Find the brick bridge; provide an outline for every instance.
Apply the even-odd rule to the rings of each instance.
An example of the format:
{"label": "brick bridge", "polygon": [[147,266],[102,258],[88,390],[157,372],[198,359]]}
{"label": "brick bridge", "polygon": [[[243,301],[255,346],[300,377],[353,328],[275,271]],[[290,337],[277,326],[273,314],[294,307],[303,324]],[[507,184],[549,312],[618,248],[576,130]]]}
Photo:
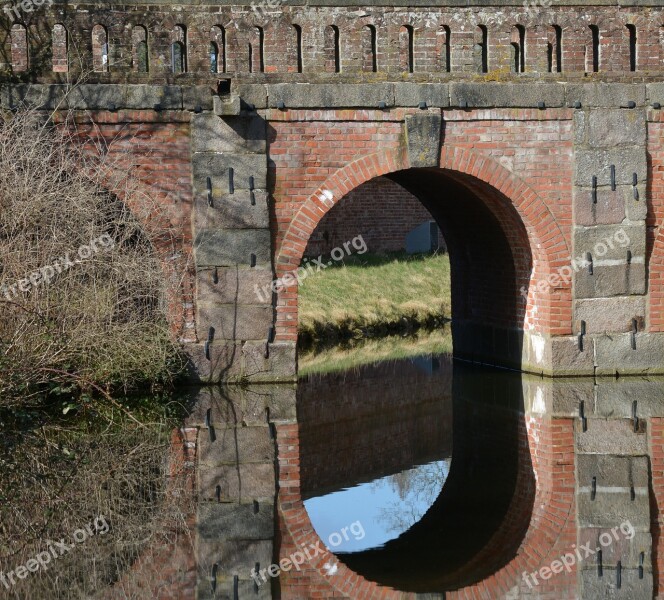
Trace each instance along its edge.
{"label": "brick bridge", "polygon": [[[353,189],[378,176],[389,177],[421,200],[441,225],[452,260],[454,349],[457,356],[552,375],[604,375],[664,372],[664,279],[662,110],[664,99],[664,11],[644,1],[625,7],[560,2],[527,8],[511,2],[464,2],[464,6],[358,6],[351,2],[240,6],[225,3],[126,2],[104,6],[55,0],[51,6],[3,12],[1,105],[11,109],[24,100],[45,108],[73,108],[80,123],[94,121],[89,134],[112,141],[109,151],[134,168],[147,189],[163,204],[182,236],[182,252],[194,254],[194,268],[182,285],[182,300],[173,320],[191,353],[196,374],[203,379],[293,380],[296,368],[297,286],[281,288],[271,297],[254,292],[298,267],[308,240],[320,219]],[[70,81],[84,81],[59,104]]]}

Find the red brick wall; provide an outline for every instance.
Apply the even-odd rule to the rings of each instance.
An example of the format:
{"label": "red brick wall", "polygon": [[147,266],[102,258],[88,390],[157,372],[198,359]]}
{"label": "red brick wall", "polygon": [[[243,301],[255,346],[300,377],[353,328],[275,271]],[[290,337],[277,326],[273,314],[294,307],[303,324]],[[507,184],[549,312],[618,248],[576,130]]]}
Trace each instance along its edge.
{"label": "red brick wall", "polygon": [[[465,309],[480,321],[517,324],[525,322],[525,328],[555,335],[570,334],[572,314],[570,284],[538,294],[532,287],[527,306],[518,300],[520,285],[528,286],[532,262],[534,283],[570,261],[572,155],[571,110],[510,110],[444,111],[445,128],[441,164],[445,178],[438,183],[428,207],[437,216],[450,251],[455,289],[465,296],[452,302],[456,319]],[[268,110],[270,125],[269,151],[271,183],[275,200],[273,231],[276,243],[277,274],[297,268],[312,233],[332,206],[361,184],[376,177],[408,168],[407,158],[401,154],[401,121],[408,110],[396,109],[388,113],[370,110],[328,111]],[[297,324],[297,291],[292,287],[279,295],[277,329],[280,340],[295,340]],[[466,211],[461,200],[455,203],[445,196],[445,181],[476,204]],[[454,268],[469,258],[475,271],[472,281],[463,281],[463,268]],[[455,220],[447,229],[445,223],[447,217]]]}
{"label": "red brick wall", "polygon": [[655,597],[660,598],[660,592],[664,589],[664,537],[662,533],[664,522],[664,517],[661,510],[664,505],[664,418],[658,417],[651,417],[649,429],[650,433],[651,487],[650,499],[651,509],[652,557],[654,587]]}
{"label": "red brick wall", "polygon": [[[78,71],[90,70],[91,64],[93,25],[105,26],[109,41],[109,75],[100,75],[100,70],[92,77],[104,80],[129,74],[139,80],[140,75],[132,71],[132,25],[142,25],[149,31],[150,72],[163,76],[171,73],[170,34],[176,24],[187,27],[188,70],[211,81],[209,49],[210,34],[212,26],[226,26],[226,65],[229,72],[249,72],[249,44],[254,54],[253,73],[260,72],[259,48],[256,24],[263,27],[264,72],[298,75],[298,53],[301,58],[303,72],[321,74],[333,69],[334,57],[330,58],[330,43],[326,41],[325,26],[336,25],[340,32],[339,62],[342,74],[372,71],[375,63],[378,72],[419,74],[439,76],[447,72],[481,73],[476,46],[481,40],[479,24],[487,27],[487,61],[489,71],[510,72],[513,64],[511,44],[517,23],[525,26],[525,72],[548,73],[548,43],[554,36],[553,25],[562,27],[562,71],[581,73],[592,69],[584,48],[592,45],[589,25],[595,23],[600,29],[600,71],[620,74],[630,70],[628,22],[637,27],[637,71],[662,71],[664,55],[659,28],[664,19],[660,8],[560,6],[554,4],[545,10],[503,6],[499,12],[493,7],[439,7],[405,8],[365,7],[359,19],[355,8],[319,7],[312,9],[283,5],[264,16],[258,15],[247,6],[196,7],[189,10],[174,10],[169,7],[138,7],[128,13],[124,5],[104,6],[103,10],[71,10],[58,5],[18,14],[35,31],[30,40],[32,57],[51,44],[47,37],[55,23],[63,22],[71,36],[70,52],[76,60],[71,67]],[[404,27],[412,27],[412,65],[408,55]],[[52,65],[47,63],[39,68],[41,77],[53,76]],[[15,72],[27,60],[24,53],[13,60]],[[295,25],[301,27],[301,44],[298,52]],[[369,27],[375,27],[375,53],[372,47]],[[448,31],[450,64],[447,60]]]}
{"label": "red brick wall", "polygon": [[646,240],[647,244],[646,261],[648,268],[649,314],[647,318],[646,326],[649,331],[658,332],[664,331],[664,231],[661,226],[664,222],[664,118],[657,112],[651,111],[648,127],[648,142],[649,164],[648,180],[650,185],[648,196],[649,208],[646,223]]}
{"label": "red brick wall", "polygon": [[74,125],[75,134],[91,154],[107,153],[104,165],[112,167],[108,174],[108,190],[125,200],[127,185],[139,192],[128,205],[144,225],[144,232],[150,239],[163,264],[164,274],[172,294],[169,300],[169,310],[173,332],[184,341],[195,340],[194,305],[194,275],[191,257],[192,251],[191,207],[192,201],[189,126],[189,114],[180,112],[118,111],[117,113],[101,112],[78,116]]}
{"label": "red brick wall", "polygon": [[[424,222],[434,220],[431,214],[419,200],[396,183],[384,177],[380,177],[361,185],[342,199],[335,208],[325,215],[310,238],[305,252],[306,256],[328,255],[331,250],[361,234],[368,248],[368,252],[379,253],[404,250],[406,246],[406,235]],[[443,236],[439,234],[439,247],[444,248]]]}

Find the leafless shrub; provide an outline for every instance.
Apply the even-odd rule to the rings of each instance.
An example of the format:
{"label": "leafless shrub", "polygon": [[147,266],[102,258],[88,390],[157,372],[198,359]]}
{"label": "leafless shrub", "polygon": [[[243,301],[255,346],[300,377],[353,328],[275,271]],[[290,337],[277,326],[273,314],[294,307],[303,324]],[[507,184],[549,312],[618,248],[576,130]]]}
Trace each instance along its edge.
{"label": "leafless shrub", "polygon": [[165,257],[177,257],[180,252],[176,236],[156,202],[147,197],[125,166],[113,163],[107,148],[84,146],[71,120],[57,125],[36,111],[27,109],[0,117],[0,396],[4,405],[24,402],[50,389],[71,385],[127,389],[148,382],[171,380],[183,366],[174,337],[166,321],[167,305],[178,293],[179,280],[164,271]]}

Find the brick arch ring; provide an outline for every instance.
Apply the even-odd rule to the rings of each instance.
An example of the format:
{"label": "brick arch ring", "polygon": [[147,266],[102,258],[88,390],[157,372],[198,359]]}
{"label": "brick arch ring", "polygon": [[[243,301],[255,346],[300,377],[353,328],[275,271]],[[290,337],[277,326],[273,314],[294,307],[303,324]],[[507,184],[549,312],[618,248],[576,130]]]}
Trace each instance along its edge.
{"label": "brick arch ring", "polygon": [[[524,181],[491,157],[472,150],[455,146],[443,146],[439,164],[440,168],[453,174],[464,175],[490,186],[509,201],[524,224],[533,260],[528,309],[534,303],[532,277],[543,277],[569,264],[571,253],[567,239],[549,208],[539,195]],[[351,191],[371,179],[394,172],[411,168],[405,152],[388,149],[361,157],[343,167],[330,176],[301,206],[292,219],[277,250],[275,258],[275,269],[278,277],[299,267],[309,239],[322,218]],[[283,290],[280,295],[290,306],[294,305],[291,297],[297,294],[297,290]],[[546,304],[550,298],[540,296],[538,303]],[[560,286],[571,288],[571,282]],[[281,333],[279,326],[277,334]]]}

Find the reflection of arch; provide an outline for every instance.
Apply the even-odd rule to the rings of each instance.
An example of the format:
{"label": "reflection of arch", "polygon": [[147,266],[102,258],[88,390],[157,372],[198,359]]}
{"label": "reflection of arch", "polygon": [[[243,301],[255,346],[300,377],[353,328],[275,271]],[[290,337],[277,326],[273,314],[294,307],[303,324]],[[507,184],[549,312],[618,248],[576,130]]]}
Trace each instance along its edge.
{"label": "reflection of arch", "polygon": [[58,23],[54,25],[52,32],[52,66],[53,72],[68,72],[68,32],[63,24]]}
{"label": "reflection of arch", "polygon": [[15,72],[23,72],[28,70],[29,66],[29,55],[27,33],[26,27],[22,24],[18,23],[12,26],[10,34],[11,46],[11,54],[12,70]]}
{"label": "reflection of arch", "polygon": [[108,35],[106,28],[102,25],[98,24],[92,28],[92,47],[93,69],[96,72],[108,72],[109,66],[109,58]]}
{"label": "reflection of arch", "polygon": [[[537,193],[507,169],[490,158],[474,151],[456,147],[443,147],[439,169],[409,169],[408,159],[398,152],[387,150],[359,158],[330,176],[301,206],[292,219],[276,252],[276,267],[278,276],[298,267],[309,238],[324,215],[350,191],[362,183],[381,175],[388,175],[421,199],[436,218],[435,206],[425,203],[419,189],[411,189],[407,185],[426,187],[425,182],[440,189],[449,186],[460,195],[456,208],[457,213],[481,214],[486,223],[495,222],[496,238],[501,227],[509,244],[496,239],[496,250],[508,259],[511,252],[515,265],[514,280],[509,284],[500,281],[508,278],[494,268],[497,257],[482,252],[482,244],[469,244],[482,234],[471,227],[467,230],[455,231],[444,227],[444,216],[438,219],[450,248],[450,258],[475,266],[478,260],[486,262],[487,272],[485,277],[473,280],[464,276],[463,269],[457,269],[458,278],[453,286],[453,312],[455,319],[463,314],[455,288],[466,290],[471,298],[479,290],[487,294],[493,293],[492,285],[502,286],[505,311],[519,310],[516,314],[505,315],[511,327],[518,323],[525,329],[556,335],[569,333],[571,326],[571,291],[569,282],[558,288],[537,292],[533,284],[569,263],[570,252],[565,238],[550,210]],[[283,290],[280,295],[289,306],[289,314],[293,313],[297,304],[297,285]],[[555,320],[549,320],[548,309],[555,302],[559,312]],[[522,286],[529,291],[527,306],[520,299],[519,290]],[[453,246],[455,238],[460,250],[454,254]],[[278,330],[279,334],[295,332],[285,328]]]}

